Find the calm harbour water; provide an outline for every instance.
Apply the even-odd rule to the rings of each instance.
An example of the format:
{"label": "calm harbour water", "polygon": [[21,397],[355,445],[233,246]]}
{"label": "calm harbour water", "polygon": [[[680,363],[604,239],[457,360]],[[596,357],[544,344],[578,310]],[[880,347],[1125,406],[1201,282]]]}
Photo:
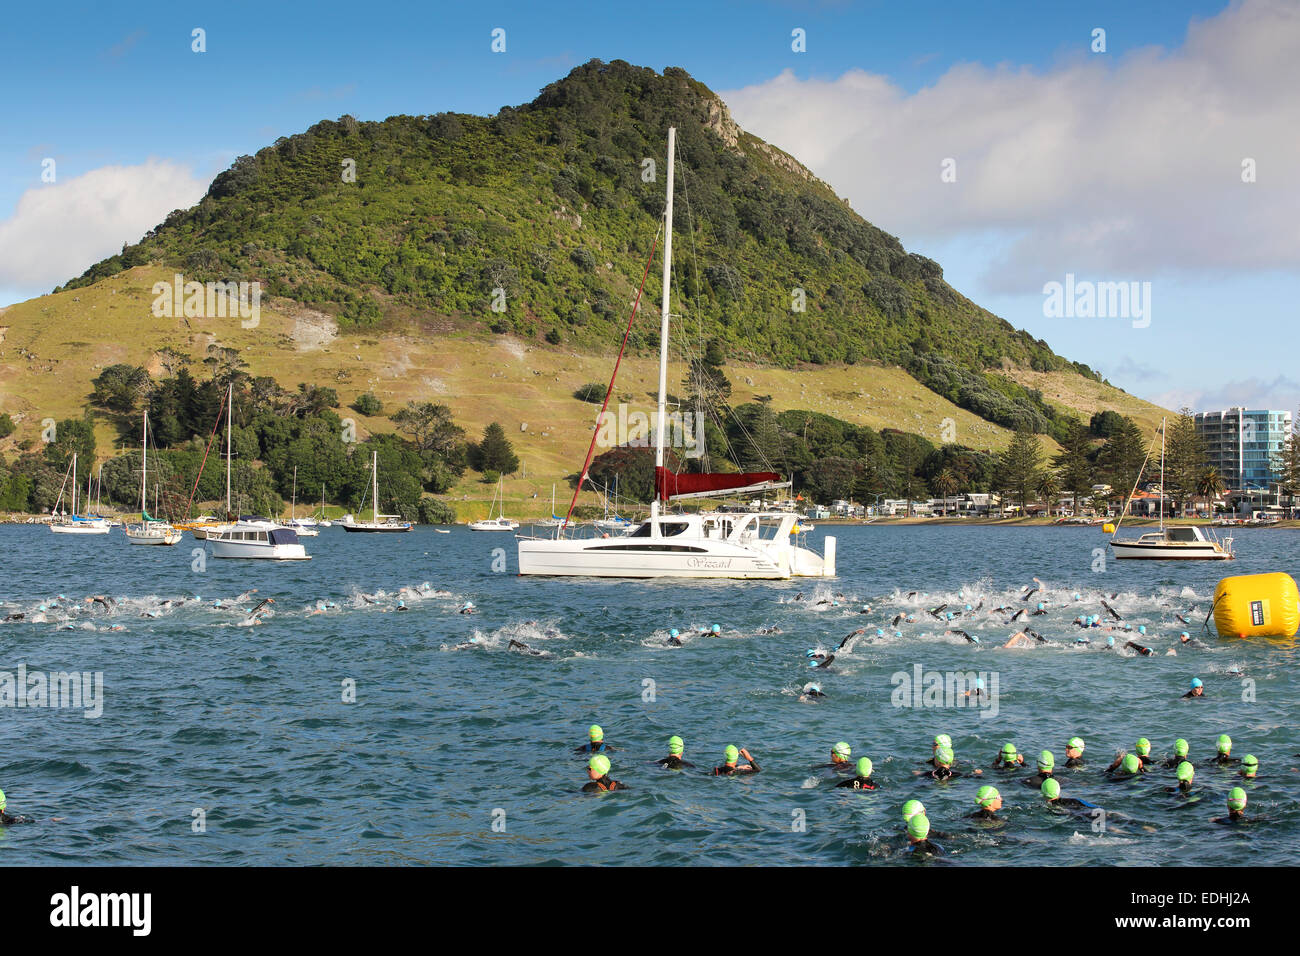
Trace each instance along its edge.
{"label": "calm harbour water", "polygon": [[[1093,571],[1099,528],[819,527],[809,543],[839,537],[839,577],[832,581],[655,583],[518,579],[513,536],[422,528],[403,536],[350,535],[335,527],[306,542],[312,562],[209,561],[195,572],[189,537],[177,548],[129,547],[118,528],[106,539],[55,536],[42,526],[0,526],[0,618],[64,595],[45,623],[0,622],[0,672],[103,671],[104,713],[4,707],[0,782],[12,812],[41,821],[0,830],[0,864],[919,864],[900,850],[900,804],[913,795],[924,802],[947,855],[924,865],[1291,864],[1300,833],[1294,712],[1300,697],[1296,650],[1288,643],[1221,641],[1199,630],[1220,576],[1279,570],[1296,575],[1294,530],[1237,530],[1235,563],[1115,562]],[[988,766],[1003,740],[1013,740],[1030,761],[1045,747],[1063,764],[1065,740],[1076,733],[1087,740],[1088,769],[1060,772],[1064,793],[1104,805],[1112,822],[1098,834],[1089,818],[1050,813],[1018,773],[938,784],[913,777],[937,732],[953,736],[959,771]],[[968,707],[894,707],[891,674],[939,671],[981,671],[997,679],[997,714]],[[1171,770],[1128,784],[1106,783],[1099,770],[1142,735],[1162,757],[1180,735],[1190,741],[1199,802],[1174,799]],[[1212,825],[1234,780],[1208,763],[1221,732],[1262,763],[1259,781],[1247,785],[1254,826],[1233,829]],[[748,780],[665,772],[651,765],[673,733],[686,738],[686,759],[710,769],[730,742],[750,749],[764,770]],[[1073,647],[1075,615],[1100,612],[1105,598],[1159,653],[1147,659],[1104,649],[1106,631],[1090,630],[1091,647]],[[585,758],[573,753],[593,721],[603,725],[625,793],[583,795]],[[838,739],[874,760],[880,791],[852,793],[815,769]],[[1018,628],[991,608],[1041,601],[1049,612],[1028,622],[1053,644],[1021,651],[994,647]],[[1003,828],[985,831],[967,819],[979,781],[998,785],[1006,802]],[[253,589],[276,602],[262,625],[239,626],[245,614],[210,606]],[[828,673],[808,670],[806,649],[832,650],[857,627],[868,632]],[[979,647],[948,635],[925,607],[984,605],[952,623],[982,638]],[[723,634],[668,646],[667,628],[705,628],[718,622]],[[66,608],[102,593],[121,602],[111,611],[89,604],[59,629]],[[1177,649],[1178,611],[1208,646]],[[1208,700],[1180,701],[1192,676],[1205,680]],[[800,704],[799,688],[816,678],[829,697]],[[890,621],[906,611],[920,616],[895,639]],[[505,549],[507,572],[494,572],[494,548]],[[1034,574],[1046,589],[1024,603]],[[347,680],[356,681],[356,703],[343,702]],[[513,638],[546,656],[508,649]],[[202,598],[160,608],[163,599]],[[325,599],[340,606],[310,614]]]}

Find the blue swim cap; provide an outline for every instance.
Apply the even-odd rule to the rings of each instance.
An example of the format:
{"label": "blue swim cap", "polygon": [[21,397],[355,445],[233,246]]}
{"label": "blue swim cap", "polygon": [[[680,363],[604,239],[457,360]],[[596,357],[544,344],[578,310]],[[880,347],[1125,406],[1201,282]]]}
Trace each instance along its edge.
{"label": "blue swim cap", "polygon": [[819,663],[818,661],[811,659],[808,662],[809,667],[814,668],[818,667]]}
{"label": "blue swim cap", "polygon": [[714,623],[711,627],[711,632],[716,634],[721,632],[720,625]]}
{"label": "blue swim cap", "polygon": [[1199,688],[1203,686],[1203,682],[1198,678],[1193,678],[1190,683],[1190,687],[1193,689]]}
{"label": "blue swim cap", "polygon": [[1115,642],[1113,637],[1107,637],[1107,644],[1109,647],[1113,647]]}
{"label": "blue swim cap", "polygon": [[673,627],[670,631],[670,637],[674,638],[679,636],[679,630]]}
{"label": "blue swim cap", "polygon": [[1139,625],[1139,626],[1138,630],[1140,634],[1145,634],[1146,632],[1146,626],[1144,625]]}
{"label": "blue swim cap", "polygon": [[1125,631],[1130,631],[1133,629],[1131,624],[1127,623],[1125,623],[1124,628]]}
{"label": "blue swim cap", "polygon": [[883,637],[884,633],[883,629],[877,628],[876,631],[876,636],[879,637]]}
{"label": "blue swim cap", "polygon": [[977,644],[981,643],[981,642],[978,636],[972,636],[972,641]]}
{"label": "blue swim cap", "polygon": [[810,648],[806,650],[806,656],[810,658],[815,657],[817,653],[815,649]]}
{"label": "blue swim cap", "polygon": [[1042,610],[1045,608],[1045,604],[1042,602],[1038,602],[1036,607],[1038,610]]}
{"label": "blue swim cap", "polygon": [[1189,639],[1189,635],[1187,631],[1182,631],[1179,636],[1183,639]]}
{"label": "blue swim cap", "polygon": [[896,638],[901,638],[902,636],[901,632],[899,631],[895,631],[893,636]]}
{"label": "blue swim cap", "polygon": [[976,689],[984,689],[984,680],[981,678],[976,678]]}
{"label": "blue swim cap", "polygon": [[821,691],[820,685],[816,683],[810,683],[808,686],[808,690],[813,691],[820,693]]}
{"label": "blue swim cap", "polygon": [[951,612],[946,612],[946,620],[952,620],[953,618],[953,613]]}
{"label": "blue swim cap", "polygon": [[1076,592],[1072,594],[1072,600],[1079,601],[1081,598],[1080,594]]}
{"label": "blue swim cap", "polygon": [[965,604],[964,607],[965,610],[968,611],[972,610],[972,606],[969,604]]}

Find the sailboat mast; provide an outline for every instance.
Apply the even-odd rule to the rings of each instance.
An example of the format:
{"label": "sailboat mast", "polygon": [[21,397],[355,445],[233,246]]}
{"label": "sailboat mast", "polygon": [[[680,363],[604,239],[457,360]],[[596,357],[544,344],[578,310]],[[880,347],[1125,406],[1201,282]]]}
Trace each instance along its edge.
{"label": "sailboat mast", "polygon": [[377,485],[377,451],[372,453],[372,500],[373,520],[377,525],[379,516],[377,505],[378,486]]}
{"label": "sailboat mast", "polygon": [[[665,223],[665,238],[663,260],[660,357],[655,450],[655,469],[664,467],[664,448],[669,330],[674,178],[675,174],[675,126],[668,129]],[[651,503],[651,535],[657,537],[658,531],[659,496],[656,490]]]}
{"label": "sailboat mast", "polygon": [[147,409],[145,409],[143,415],[142,440],[142,468],[141,501],[142,521],[145,514],[147,514]]}
{"label": "sailboat mast", "polygon": [[77,513],[77,453],[74,451],[72,466],[72,513],[75,520]]}
{"label": "sailboat mast", "polygon": [[231,440],[232,428],[233,382],[228,385],[227,433],[227,457],[226,480],[226,515],[228,519],[231,514]]}
{"label": "sailboat mast", "polygon": [[296,464],[294,468],[292,501],[291,506],[291,523],[296,521],[296,482],[297,468]]}
{"label": "sailboat mast", "polygon": [[1160,516],[1159,527],[1163,534],[1163,512],[1165,496],[1165,459],[1166,423],[1167,419],[1162,418],[1161,434],[1162,438],[1161,465],[1161,476],[1160,493],[1159,512]]}

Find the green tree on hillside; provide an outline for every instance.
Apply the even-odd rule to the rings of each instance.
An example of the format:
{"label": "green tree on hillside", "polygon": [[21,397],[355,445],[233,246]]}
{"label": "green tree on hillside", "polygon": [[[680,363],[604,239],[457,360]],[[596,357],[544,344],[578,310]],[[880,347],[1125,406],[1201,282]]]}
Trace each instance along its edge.
{"label": "green tree on hillside", "polygon": [[483,438],[473,449],[471,463],[476,470],[483,471],[493,470],[503,474],[512,474],[519,468],[519,460],[505,434],[503,427],[494,421],[485,428]]}
{"label": "green tree on hillside", "polygon": [[1208,458],[1204,441],[1197,433],[1193,416],[1189,408],[1183,408],[1177,416],[1167,422],[1166,431],[1165,474],[1165,490],[1179,511],[1197,492],[1197,484],[1208,465]]}
{"label": "green tree on hillside", "polygon": [[1087,495],[1093,483],[1095,468],[1090,459],[1092,448],[1092,435],[1088,426],[1076,419],[1067,428],[1061,442],[1061,451],[1051,459],[1062,490],[1071,496],[1074,514],[1079,514],[1079,497]]}
{"label": "green tree on hillside", "polygon": [[1036,490],[1041,475],[1042,459],[1041,443],[1035,434],[1027,430],[1018,430],[1000,459],[999,468],[1004,486],[1018,499],[1023,512]]}

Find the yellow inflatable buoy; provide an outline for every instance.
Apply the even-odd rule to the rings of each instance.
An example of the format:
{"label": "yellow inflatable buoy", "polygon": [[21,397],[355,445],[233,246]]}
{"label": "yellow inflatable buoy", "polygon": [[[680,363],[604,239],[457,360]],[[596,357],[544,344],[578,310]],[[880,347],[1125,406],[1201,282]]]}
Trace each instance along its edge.
{"label": "yellow inflatable buoy", "polygon": [[1107,522],[1103,526],[1103,532],[1107,534],[1111,534],[1115,533],[1115,524]]}
{"label": "yellow inflatable buoy", "polygon": [[1300,628],[1300,593],[1293,578],[1287,573],[1272,573],[1226,577],[1220,581],[1214,592],[1214,618],[1219,637],[1294,637]]}

